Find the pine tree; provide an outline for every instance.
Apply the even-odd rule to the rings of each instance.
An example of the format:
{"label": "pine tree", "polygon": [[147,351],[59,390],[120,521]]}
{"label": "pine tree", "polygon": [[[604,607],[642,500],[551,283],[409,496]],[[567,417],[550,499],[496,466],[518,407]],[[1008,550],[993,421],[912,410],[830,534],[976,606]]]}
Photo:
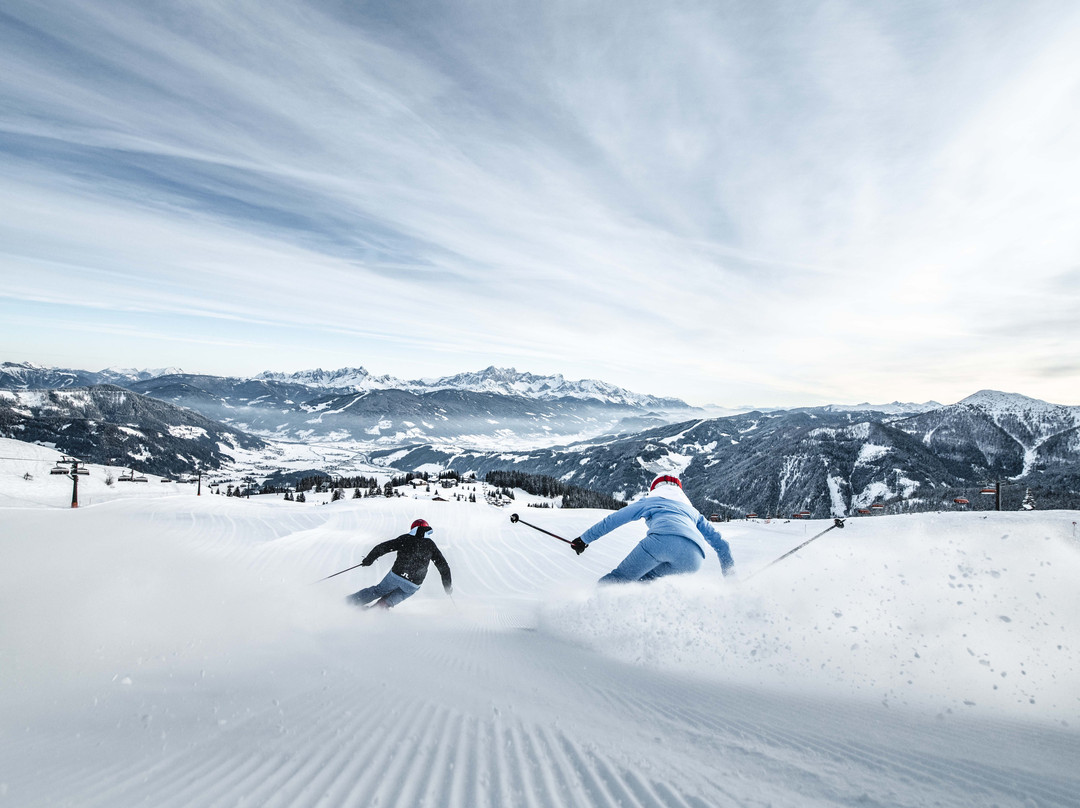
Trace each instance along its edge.
{"label": "pine tree", "polygon": [[295,501],[302,503],[306,502],[306,498],[305,493],[301,492],[296,496]]}

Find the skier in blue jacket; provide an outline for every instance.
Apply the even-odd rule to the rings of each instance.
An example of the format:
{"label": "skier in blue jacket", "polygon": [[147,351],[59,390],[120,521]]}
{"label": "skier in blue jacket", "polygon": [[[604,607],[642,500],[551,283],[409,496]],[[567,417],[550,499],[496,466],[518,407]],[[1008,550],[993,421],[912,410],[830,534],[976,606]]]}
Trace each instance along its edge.
{"label": "skier in blue jacket", "polygon": [[707,545],[717,553],[724,576],[734,574],[734,564],[728,543],[692,505],[683,491],[681,481],[676,476],[660,475],[653,480],[647,496],[607,516],[571,542],[571,547],[580,555],[590,543],[620,526],[641,518],[645,518],[648,529],[646,536],[615,569],[600,579],[600,583],[621,583],[653,580],[668,575],[692,573],[699,569],[705,557],[705,549]]}

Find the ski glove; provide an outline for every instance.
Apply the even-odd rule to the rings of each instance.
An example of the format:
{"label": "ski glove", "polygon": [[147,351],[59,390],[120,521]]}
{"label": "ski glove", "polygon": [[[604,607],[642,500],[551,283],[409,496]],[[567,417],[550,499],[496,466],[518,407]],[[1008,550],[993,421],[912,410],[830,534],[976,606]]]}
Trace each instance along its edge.
{"label": "ski glove", "polygon": [[366,558],[361,562],[361,566],[367,567],[372,565],[373,564],[373,560],[368,558]]}
{"label": "ski glove", "polygon": [[583,553],[587,548],[588,545],[579,537],[576,537],[570,544],[571,548],[579,555]]}

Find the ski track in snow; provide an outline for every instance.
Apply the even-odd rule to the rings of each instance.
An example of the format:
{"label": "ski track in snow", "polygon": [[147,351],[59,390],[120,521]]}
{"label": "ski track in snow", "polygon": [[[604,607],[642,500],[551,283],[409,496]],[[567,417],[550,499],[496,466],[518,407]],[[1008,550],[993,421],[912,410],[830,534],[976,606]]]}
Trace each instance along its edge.
{"label": "ski track in snow", "polygon": [[[679,806],[1080,806],[1080,737],[1075,730],[992,712],[971,717],[889,709],[847,693],[790,681],[780,688],[623,662],[574,629],[574,622],[603,621],[631,595],[598,599],[591,582],[616,563],[641,534],[640,525],[607,537],[579,559],[558,542],[508,520],[509,512],[482,504],[352,500],[314,508],[273,501],[172,497],[108,503],[79,511],[7,510],[0,539],[6,561],[0,574],[0,685],[0,805],[92,808],[212,806],[500,806]],[[429,519],[454,571],[455,601],[445,599],[434,570],[419,594],[390,614],[357,612],[342,605],[343,595],[382,577],[391,560],[314,585],[323,576],[357,563],[373,544],[399,534],[415,515]],[[798,525],[726,525],[739,566],[749,573],[820,526]],[[898,524],[879,520],[800,554],[777,584],[820,562],[847,541]],[[536,511],[528,519],[572,538],[601,513]],[[641,596],[641,609],[662,608],[664,601]],[[764,575],[745,597],[753,607]],[[709,568],[701,579],[723,586]]]}

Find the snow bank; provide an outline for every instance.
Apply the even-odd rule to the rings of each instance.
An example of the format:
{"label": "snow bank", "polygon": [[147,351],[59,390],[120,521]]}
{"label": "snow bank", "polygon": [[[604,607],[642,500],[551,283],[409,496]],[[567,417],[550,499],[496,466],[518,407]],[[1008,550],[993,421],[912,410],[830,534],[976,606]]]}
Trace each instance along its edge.
{"label": "snow bank", "polygon": [[[826,692],[939,711],[1001,712],[1043,720],[1080,723],[1080,546],[1074,538],[1076,511],[1031,514],[925,515],[851,520],[843,531],[835,530],[782,563],[734,586],[709,573],[642,586],[602,589],[586,599],[545,609],[543,623],[548,629],[626,661],[728,680],[791,690]],[[819,532],[827,523],[808,525],[731,525],[726,532],[743,577],[802,541],[803,529]]]}

